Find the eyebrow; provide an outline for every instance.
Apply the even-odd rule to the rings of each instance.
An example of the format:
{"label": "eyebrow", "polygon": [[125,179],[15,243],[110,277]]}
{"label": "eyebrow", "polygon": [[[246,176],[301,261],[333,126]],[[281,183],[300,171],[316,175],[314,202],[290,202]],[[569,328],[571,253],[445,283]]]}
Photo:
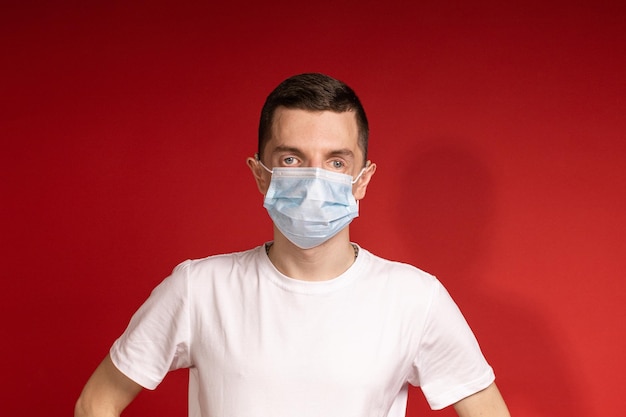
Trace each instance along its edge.
{"label": "eyebrow", "polygon": [[[283,146],[279,145],[273,151],[273,153],[280,152],[284,152],[293,153],[300,156],[304,154],[299,148],[287,146]],[[354,153],[349,149],[345,148],[343,149],[339,149],[331,151],[327,154],[330,156],[342,156],[348,158],[354,158]]]}
{"label": "eyebrow", "polygon": [[302,154],[302,151],[300,149],[293,147],[279,145],[275,149],[274,147],[273,153],[280,152],[285,152],[292,153],[300,155]]}
{"label": "eyebrow", "polygon": [[352,158],[354,157],[354,153],[349,149],[338,149],[340,150],[331,151],[329,155],[336,156],[342,156],[348,158]]}

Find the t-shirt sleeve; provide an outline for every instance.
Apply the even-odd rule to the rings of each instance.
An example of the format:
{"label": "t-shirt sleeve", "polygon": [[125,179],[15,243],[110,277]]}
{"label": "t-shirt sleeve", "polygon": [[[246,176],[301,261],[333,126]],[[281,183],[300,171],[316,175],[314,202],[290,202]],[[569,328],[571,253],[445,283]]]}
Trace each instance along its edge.
{"label": "t-shirt sleeve", "polygon": [[494,373],[481,352],[478,342],[458,307],[442,285],[437,280],[433,292],[433,296],[424,331],[422,335],[417,356],[414,362],[414,367],[416,377],[412,384],[420,386],[431,408],[435,410],[446,407],[489,386],[495,379]]}
{"label": "t-shirt sleeve", "polygon": [[125,332],[115,341],[110,350],[110,355],[113,362],[120,371],[143,387],[151,390],[156,388],[164,378],[168,371],[191,366],[189,354],[190,337],[188,283],[188,270],[190,261],[178,265],[173,273],[154,289],[149,297],[133,316]]}

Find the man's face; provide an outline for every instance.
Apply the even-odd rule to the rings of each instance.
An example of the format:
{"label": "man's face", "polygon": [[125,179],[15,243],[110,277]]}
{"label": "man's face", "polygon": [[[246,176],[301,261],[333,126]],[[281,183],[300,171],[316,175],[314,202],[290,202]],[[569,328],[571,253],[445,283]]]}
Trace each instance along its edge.
{"label": "man's face", "polygon": [[[264,164],[271,169],[278,167],[311,167],[320,168],[349,175],[356,179],[363,167],[363,153],[358,144],[358,128],[354,112],[311,111],[296,109],[289,109],[281,107],[275,111],[270,138],[264,147],[263,154],[259,156]],[[248,163],[253,171],[260,191],[265,194],[272,175],[249,159]],[[360,200],[365,194],[365,189],[369,180],[375,169],[375,165],[370,164],[353,188],[354,197]]]}
{"label": "man's face", "polygon": [[316,112],[294,109],[278,108],[275,113],[271,133],[271,139],[267,142],[261,159],[268,167],[315,167],[346,174],[356,176],[362,168],[363,154],[358,145],[358,129],[354,112],[347,112],[337,113],[329,111]]}

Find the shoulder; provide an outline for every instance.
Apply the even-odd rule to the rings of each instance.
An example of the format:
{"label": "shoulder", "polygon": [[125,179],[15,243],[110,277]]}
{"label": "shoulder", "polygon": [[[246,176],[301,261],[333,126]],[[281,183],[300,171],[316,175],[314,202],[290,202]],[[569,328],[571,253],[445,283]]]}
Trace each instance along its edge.
{"label": "shoulder", "polygon": [[198,275],[203,275],[209,273],[221,272],[228,271],[232,273],[234,269],[244,269],[252,267],[258,262],[262,251],[262,246],[243,251],[213,255],[197,259],[190,259],[181,263],[174,268],[174,274],[184,273],[191,276]]}
{"label": "shoulder", "polygon": [[385,259],[374,254],[366,250],[362,250],[366,261],[366,267],[368,272],[376,276],[380,279],[387,279],[393,282],[407,284],[432,286],[440,284],[435,276],[413,265],[407,263]]}
{"label": "shoulder", "polygon": [[173,285],[183,286],[193,293],[195,289],[212,287],[216,285],[223,286],[228,282],[233,283],[253,276],[252,271],[258,270],[259,264],[263,262],[262,258],[265,254],[262,246],[260,246],[249,250],[230,253],[212,255],[204,258],[186,260],[175,267],[167,281],[173,281],[177,283]]}
{"label": "shoulder", "polygon": [[424,307],[428,308],[441,291],[445,290],[439,280],[433,275],[411,264],[385,259],[375,255],[367,251],[363,251],[364,255],[364,272],[371,284],[377,287],[377,289],[381,294],[385,293],[393,299],[395,303]]}

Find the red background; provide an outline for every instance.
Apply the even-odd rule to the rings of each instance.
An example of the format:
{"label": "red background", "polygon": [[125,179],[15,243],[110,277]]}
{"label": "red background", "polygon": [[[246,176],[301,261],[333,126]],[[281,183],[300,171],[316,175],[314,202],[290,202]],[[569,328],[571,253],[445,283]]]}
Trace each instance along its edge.
{"label": "red background", "polygon": [[[378,255],[415,264],[437,275],[460,304],[496,371],[498,383],[514,416],[622,416],[625,366],[626,174],[626,8],[618,2],[501,2],[461,3],[357,0],[345,2],[273,2],[271,6],[240,1],[227,4],[136,2],[4,2],[0,14],[1,128],[2,310],[3,414],[9,416],[68,416],[84,383],[150,290],[183,259],[249,248],[271,238],[271,226],[244,159],[255,152],[258,112],[267,93],[285,77],[299,72],[322,71],[349,82],[364,101],[371,125],[370,157],[379,165],[353,228],[353,239]],[[186,374],[182,371],[171,374],[157,391],[142,393],[128,410],[126,416],[184,416],[186,412]],[[409,416],[430,415],[419,390],[411,391]]]}

